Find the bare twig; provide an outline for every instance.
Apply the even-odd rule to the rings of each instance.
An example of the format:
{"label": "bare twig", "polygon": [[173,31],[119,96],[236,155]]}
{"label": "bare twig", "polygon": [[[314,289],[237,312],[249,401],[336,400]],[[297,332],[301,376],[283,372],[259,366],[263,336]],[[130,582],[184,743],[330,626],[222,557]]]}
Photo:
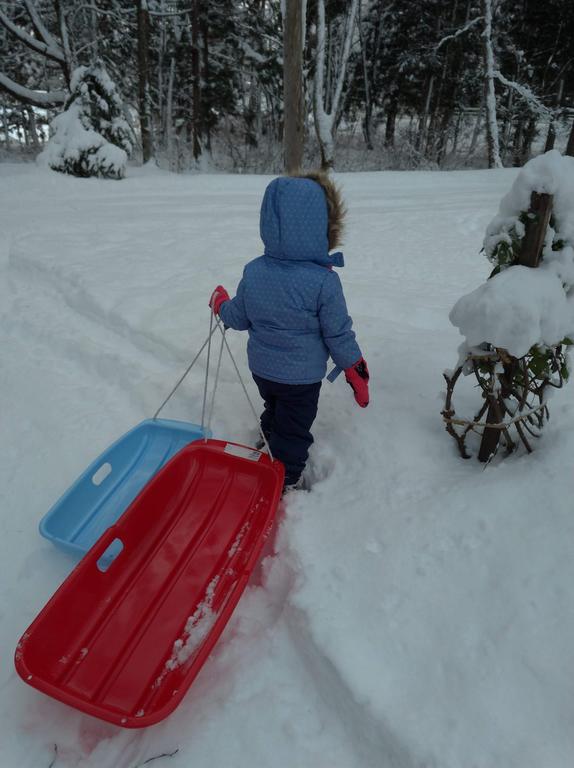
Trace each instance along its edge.
{"label": "bare twig", "polygon": [[50,763],[48,767],[49,768],[54,768],[55,765],[58,758],[58,748],[57,744],[54,744],[54,757]]}
{"label": "bare twig", "polygon": [[141,768],[146,765],[156,760],[164,758],[170,758],[174,756],[179,752],[179,747],[170,753],[163,753],[149,758],[142,762],[137,764],[134,768]]}

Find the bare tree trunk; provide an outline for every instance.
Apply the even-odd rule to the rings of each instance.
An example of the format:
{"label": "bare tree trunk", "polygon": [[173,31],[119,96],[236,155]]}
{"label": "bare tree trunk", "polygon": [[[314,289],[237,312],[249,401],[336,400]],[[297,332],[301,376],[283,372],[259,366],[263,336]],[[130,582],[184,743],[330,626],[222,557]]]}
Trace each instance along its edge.
{"label": "bare tree trunk", "polygon": [[484,108],[484,102],[478,111],[476,120],[467,156],[468,159],[473,155],[476,150],[477,145],[479,136],[482,129],[482,125]]}
{"label": "bare tree trunk", "polygon": [[174,170],[173,137],[173,93],[175,70],[175,58],[172,56],[170,64],[170,68],[167,95],[166,104],[166,124],[165,122],[167,153],[171,170]]}
{"label": "bare tree trunk", "polygon": [[[318,0],[317,7],[317,47],[314,92],[314,106],[315,126],[321,154],[321,166],[323,170],[328,170],[333,166],[334,158],[334,136],[337,117],[346,76],[346,71],[350,52],[351,40],[354,29],[355,19],[359,0],[352,0],[347,19],[347,25],[339,69],[337,76],[333,78],[333,93],[331,98],[324,91],[325,43],[325,0]],[[325,104],[330,104],[330,111],[326,111]]]}
{"label": "bare tree trunk", "polygon": [[530,159],[531,153],[531,145],[537,133],[537,121],[535,116],[531,116],[528,121],[523,137],[521,149],[521,165],[523,165]]}
{"label": "bare tree trunk", "polygon": [[60,63],[64,74],[67,86],[69,88],[71,79],[71,75],[74,68],[74,64],[68,34],[65,14],[60,0],[55,0],[55,6],[62,45],[62,49],[64,56],[64,61]]}
{"label": "bare tree trunk", "polygon": [[192,7],[192,55],[193,99],[193,157],[197,161],[201,155],[201,142],[202,126],[201,103],[201,85],[200,54],[200,0],[193,0]]}
{"label": "bare tree trunk", "polygon": [[32,144],[34,150],[39,151],[40,145],[37,130],[35,115],[33,108],[29,107],[26,109],[28,117],[28,129]]}
{"label": "bare tree trunk", "polygon": [[[202,37],[203,77],[205,83],[209,83],[210,79],[209,54],[209,34],[207,12],[203,16],[201,24]],[[206,111],[204,108],[203,115],[203,125],[207,152],[211,154],[211,129],[208,115],[206,115]]]}
{"label": "bare tree trunk", "polygon": [[424,146],[427,132],[427,122],[429,114],[435,79],[434,74],[431,74],[427,82],[426,96],[422,114],[420,120],[418,133],[415,148],[420,152]]}
{"label": "bare tree trunk", "polygon": [[27,150],[30,144],[29,131],[28,133],[26,114],[26,107],[23,105],[21,105],[20,110],[20,124],[25,146]]}
{"label": "bare tree trunk", "polygon": [[9,128],[9,122],[6,107],[4,104],[2,107],[2,122],[4,137],[4,143],[7,149],[10,145]]}
{"label": "bare tree trunk", "polygon": [[555,126],[555,116],[558,114],[562,99],[564,84],[564,78],[560,78],[559,85],[555,105],[555,113],[551,116],[548,129],[544,151],[547,152],[553,149],[556,137]]}
{"label": "bare tree trunk", "polygon": [[359,1],[357,25],[358,29],[361,52],[365,98],[365,113],[363,121],[363,133],[367,150],[373,150],[371,132],[372,110],[371,92],[368,71],[367,59],[366,42],[363,35],[361,25],[361,0]]}
{"label": "bare tree trunk", "polygon": [[572,128],[571,130],[568,141],[565,153],[567,155],[574,157],[574,120],[573,122]]}
{"label": "bare tree trunk", "polygon": [[[165,29],[163,19],[160,23],[160,36],[158,50],[157,75],[158,97],[158,114],[155,133],[157,146],[166,149],[166,104],[165,81],[164,71],[165,63]],[[164,13],[164,0],[161,0],[160,10]]]}
{"label": "bare tree trunk", "polygon": [[137,0],[138,76],[138,89],[139,111],[141,134],[143,163],[147,163],[152,158],[153,152],[148,99],[148,59],[149,37],[149,16],[147,4],[147,0]]}
{"label": "bare tree trunk", "polygon": [[301,170],[303,159],[304,140],[303,97],[303,17],[301,0],[286,0],[285,14],[283,34],[283,67],[284,89],[284,164],[286,173],[292,174]]}
{"label": "bare tree trunk", "polygon": [[524,125],[524,117],[522,113],[519,113],[514,133],[512,150],[513,156],[513,167],[521,167],[522,163],[521,149],[522,145],[522,140]]}
{"label": "bare tree trunk", "polygon": [[[515,91],[509,87],[507,94],[506,106],[504,111],[504,115],[500,129],[501,155],[503,158],[507,159],[510,153],[511,147],[511,139],[513,123]],[[522,59],[520,55],[516,54],[514,80],[519,83],[521,76],[521,69]]]}
{"label": "bare tree trunk", "polygon": [[[451,152],[455,157],[458,147],[458,143],[460,134],[460,130],[462,121],[462,111],[459,111],[457,115],[456,121],[454,129]],[[445,156],[446,154],[446,144],[445,146]]]}
{"label": "bare tree trunk", "polygon": [[384,143],[386,148],[394,148],[395,144],[395,137],[396,119],[398,111],[398,98],[396,94],[392,94],[389,98],[389,103],[387,108],[385,128],[385,138]]}
{"label": "bare tree trunk", "polygon": [[485,78],[486,102],[486,128],[488,152],[488,162],[489,168],[501,168],[502,164],[500,156],[496,103],[496,96],[494,84],[494,56],[492,40],[492,5],[491,0],[482,0],[482,7],[484,19],[484,30],[483,34],[484,40]]}
{"label": "bare tree trunk", "polygon": [[99,35],[99,22],[97,9],[94,5],[90,8],[86,9],[89,14],[89,23],[91,27],[91,38],[92,47],[91,52],[93,61],[98,60],[100,56]]}

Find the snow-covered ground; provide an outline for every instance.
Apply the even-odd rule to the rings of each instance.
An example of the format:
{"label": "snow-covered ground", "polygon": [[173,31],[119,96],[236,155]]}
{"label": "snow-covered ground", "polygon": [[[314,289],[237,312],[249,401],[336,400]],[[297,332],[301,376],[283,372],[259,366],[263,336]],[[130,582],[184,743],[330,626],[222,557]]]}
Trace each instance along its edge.
{"label": "snow-covered ground", "polygon": [[[152,765],[189,768],[571,768],[574,763],[574,385],[558,393],[551,404],[551,422],[534,456],[521,455],[487,466],[461,460],[441,421],[443,369],[455,365],[460,336],[447,317],[456,300],[482,282],[491,268],[479,252],[486,227],[515,176],[515,171],[376,173],[339,176],[350,209],[343,282],[360,343],[371,370],[371,406],[362,412],[342,379],[324,385],[309,471],[313,491],[290,496],[278,538],[278,557],[266,561],[264,585],[249,587],[215,651],[177,711],[163,723],[143,731],[126,731],[85,716],[28,688],[15,674],[12,657],[18,638],[75,563],[38,536],[37,523],[56,498],[110,441],[155,411],[207,333],[209,292],[220,281],[233,291],[246,260],[259,254],[258,209],[268,177],[212,175],[173,176],[154,170],[133,170],[124,182],[77,180],[29,166],[0,165],[0,562],[0,768],[134,768],[157,756]],[[252,416],[229,363],[223,370],[213,427],[215,435],[249,443],[256,435]],[[197,366],[163,415],[197,421],[200,415],[203,371]],[[246,374],[244,334],[230,334],[231,345]]]}

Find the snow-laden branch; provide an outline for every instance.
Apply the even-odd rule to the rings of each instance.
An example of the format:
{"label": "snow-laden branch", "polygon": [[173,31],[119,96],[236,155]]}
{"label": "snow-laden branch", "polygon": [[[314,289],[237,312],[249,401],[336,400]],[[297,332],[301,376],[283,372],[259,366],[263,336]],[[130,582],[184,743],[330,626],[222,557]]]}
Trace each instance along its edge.
{"label": "snow-laden branch", "polygon": [[250,46],[248,42],[241,40],[239,44],[247,58],[249,58],[256,62],[257,64],[264,65],[269,63],[269,57],[264,56],[257,52]]}
{"label": "snow-laden branch", "polygon": [[552,110],[548,109],[528,87],[507,79],[500,71],[495,69],[493,72],[493,76],[503,84],[516,92],[530,104],[534,107],[539,114],[546,117],[552,116]]}
{"label": "snow-laden branch", "polygon": [[480,16],[468,22],[464,27],[459,29],[453,34],[443,37],[436,47],[436,52],[448,41],[456,38],[464,34],[470,30],[480,22],[484,20],[484,16]]}
{"label": "snow-laden branch", "polygon": [[58,46],[49,45],[31,36],[23,29],[11,21],[1,9],[0,11],[0,22],[4,27],[18,38],[23,43],[33,50],[61,64],[65,63],[65,58],[62,49]]}
{"label": "snow-laden branch", "polygon": [[29,15],[35,30],[41,39],[50,49],[57,50],[59,49],[59,44],[45,26],[32,0],[24,0],[24,4]]}
{"label": "snow-laden branch", "polygon": [[32,90],[20,85],[0,72],[0,88],[6,91],[16,99],[21,102],[34,106],[41,107],[60,106],[65,103],[67,96],[66,92],[60,91],[41,92]]}

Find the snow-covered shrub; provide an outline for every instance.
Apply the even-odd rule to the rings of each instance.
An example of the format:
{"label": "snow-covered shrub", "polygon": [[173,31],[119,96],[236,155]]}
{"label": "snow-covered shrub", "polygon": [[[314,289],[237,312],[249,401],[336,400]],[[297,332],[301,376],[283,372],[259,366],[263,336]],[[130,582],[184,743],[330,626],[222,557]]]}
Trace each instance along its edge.
{"label": "snow-covered shrub", "polygon": [[[548,386],[560,387],[569,374],[567,352],[574,338],[574,159],[554,150],[532,160],[521,170],[510,191],[502,200],[498,214],[488,226],[483,248],[494,269],[487,281],[455,304],[449,317],[465,339],[459,350],[459,369],[464,373],[474,373],[484,398],[483,405],[471,425],[484,428],[484,422],[479,422],[490,406],[495,412],[488,412],[488,424],[507,422],[517,426],[521,441],[530,449],[528,441],[520,431],[534,425],[540,428],[547,411],[545,397]],[[520,265],[519,260],[527,221],[534,215],[529,211],[532,192],[553,195],[553,212],[547,228],[539,264],[535,269]],[[449,389],[445,420],[454,414],[451,401],[455,373],[445,375]],[[514,447],[507,430],[502,430],[509,451]]]}
{"label": "snow-covered shrub", "polygon": [[98,177],[120,179],[124,177],[127,161],[133,145],[133,133],[123,114],[123,102],[116,87],[101,63],[88,67],[79,67],[74,71],[71,82],[71,94],[66,104],[65,111],[56,117],[52,123],[53,136],[39,159],[55,170],[81,177]]}
{"label": "snow-covered shrub", "polygon": [[[574,336],[574,159],[554,150],[532,160],[521,170],[510,191],[502,200],[498,214],[488,226],[484,244],[486,256],[495,268],[491,279],[458,301],[451,312],[450,319],[466,338],[466,347],[472,347],[485,341],[507,350],[512,356],[523,357],[533,345],[554,346],[565,338]],[[553,195],[553,213],[546,235],[539,267],[535,270],[517,265],[518,257],[533,191]]]}

